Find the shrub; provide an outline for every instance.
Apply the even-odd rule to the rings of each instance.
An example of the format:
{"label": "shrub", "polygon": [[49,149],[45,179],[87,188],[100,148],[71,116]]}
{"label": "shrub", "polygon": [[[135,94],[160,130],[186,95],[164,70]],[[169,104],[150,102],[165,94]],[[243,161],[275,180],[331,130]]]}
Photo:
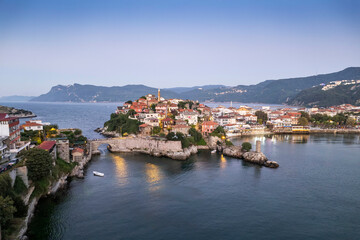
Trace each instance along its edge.
{"label": "shrub", "polygon": [[245,143],[242,143],[242,150],[246,151],[250,151],[252,148],[252,147],[251,143],[247,142],[243,142]]}
{"label": "shrub", "polygon": [[207,145],[206,141],[203,139],[201,139],[201,140],[196,143],[196,144],[200,146],[203,146]]}
{"label": "shrub", "polygon": [[27,214],[28,208],[25,204],[23,200],[22,200],[20,196],[15,196],[13,197],[14,205],[15,209],[16,207],[16,212],[14,213],[14,217],[25,217]]}
{"label": "shrub", "polygon": [[224,128],[220,126],[219,126],[209,135],[212,136],[216,136],[221,138],[222,136],[226,136]]}
{"label": "shrub", "polygon": [[16,209],[13,205],[14,203],[12,199],[8,196],[4,198],[5,197],[0,196],[0,224],[2,228],[3,229],[9,222],[13,217],[14,212],[15,214]]}
{"label": "shrub", "polygon": [[14,189],[15,193],[20,194],[22,194],[26,192],[27,188],[21,177],[17,176],[16,177],[13,189]]}
{"label": "shrub", "polygon": [[175,136],[175,133],[173,132],[171,132],[167,134],[166,137],[167,140],[177,140]]}
{"label": "shrub", "polygon": [[233,144],[230,140],[226,140],[225,142],[226,146],[233,146]]}

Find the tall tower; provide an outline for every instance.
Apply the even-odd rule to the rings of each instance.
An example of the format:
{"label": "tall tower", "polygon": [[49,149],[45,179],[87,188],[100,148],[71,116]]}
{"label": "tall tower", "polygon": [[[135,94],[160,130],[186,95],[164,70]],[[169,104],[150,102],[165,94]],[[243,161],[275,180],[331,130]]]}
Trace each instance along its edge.
{"label": "tall tower", "polygon": [[160,101],[160,97],[161,97],[160,93],[160,89],[158,89],[158,101]]}

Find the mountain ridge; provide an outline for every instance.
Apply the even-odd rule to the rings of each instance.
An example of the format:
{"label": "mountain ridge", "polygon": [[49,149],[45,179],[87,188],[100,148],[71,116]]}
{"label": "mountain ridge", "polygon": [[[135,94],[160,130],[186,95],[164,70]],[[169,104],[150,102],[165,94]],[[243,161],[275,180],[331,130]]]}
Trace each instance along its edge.
{"label": "mountain ridge", "polygon": [[[328,84],[328,82],[351,79],[360,79],[360,67],[350,67],[343,70],[336,72],[311,76],[273,80],[266,80],[257,84],[249,85],[226,86],[222,85],[209,85],[189,87],[169,88],[161,89],[161,96],[168,98],[178,98],[203,101],[211,101],[220,102],[231,101],[247,103],[257,103],[278,104],[300,102],[291,100],[306,89],[310,89],[321,84]],[[50,91],[30,100],[32,101],[71,102],[121,102],[129,100],[134,100],[149,93],[156,95],[158,89],[141,84],[130,84],[123,86],[117,86],[109,87],[90,85],[89,84],[83,85],[77,83],[72,85],[59,85],[52,87]]]}

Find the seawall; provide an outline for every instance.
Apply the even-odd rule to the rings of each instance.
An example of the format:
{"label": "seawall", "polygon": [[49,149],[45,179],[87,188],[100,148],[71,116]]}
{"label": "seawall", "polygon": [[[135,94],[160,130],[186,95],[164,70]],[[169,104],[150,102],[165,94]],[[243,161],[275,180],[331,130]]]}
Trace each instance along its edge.
{"label": "seawall", "polygon": [[183,149],[180,141],[173,141],[158,139],[154,139],[150,137],[129,137],[125,138],[112,138],[93,140],[90,141],[91,148],[91,154],[98,154],[100,153],[98,149],[99,146],[105,144],[109,145],[109,151],[114,153],[129,152],[138,152],[147,154],[158,157],[168,157],[172,159],[179,160],[185,160],[193,154],[197,153],[197,147],[193,146]]}

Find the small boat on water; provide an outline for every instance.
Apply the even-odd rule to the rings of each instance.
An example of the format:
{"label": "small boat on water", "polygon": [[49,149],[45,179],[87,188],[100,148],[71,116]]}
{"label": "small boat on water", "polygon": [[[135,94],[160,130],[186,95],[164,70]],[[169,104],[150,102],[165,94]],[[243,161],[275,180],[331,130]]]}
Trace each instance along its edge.
{"label": "small boat on water", "polygon": [[214,150],[211,151],[212,154],[216,153],[217,150],[216,149]]}
{"label": "small boat on water", "polygon": [[105,174],[100,172],[94,171],[93,170],[93,174],[96,176],[103,177],[104,175]]}

